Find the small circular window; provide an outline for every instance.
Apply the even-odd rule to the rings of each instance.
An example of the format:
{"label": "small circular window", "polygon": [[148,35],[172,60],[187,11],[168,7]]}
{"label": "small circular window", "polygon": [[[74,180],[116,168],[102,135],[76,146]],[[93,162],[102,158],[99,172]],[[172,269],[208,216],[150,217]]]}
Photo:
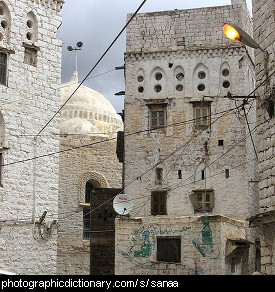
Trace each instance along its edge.
{"label": "small circular window", "polygon": [[144,77],[140,75],[140,76],[137,77],[138,82],[143,82],[144,81]]}
{"label": "small circular window", "polygon": [[30,28],[34,27],[33,26],[33,22],[30,20],[27,21],[27,26]]}
{"label": "small circular window", "polygon": [[2,19],[1,24],[2,28],[6,29],[8,25],[7,21],[3,20]]}
{"label": "small circular window", "polygon": [[162,79],[162,74],[160,73],[156,73],[155,78],[155,79],[159,81],[160,80]]}
{"label": "small circular window", "polygon": [[159,93],[162,89],[161,85],[156,85],[154,88],[155,92]]}
{"label": "small circular window", "polygon": [[179,91],[183,91],[183,85],[180,84],[176,86],[176,90]]}
{"label": "small circular window", "polygon": [[222,75],[225,77],[229,75],[229,70],[227,69],[223,69],[222,71]]}
{"label": "small circular window", "polygon": [[198,84],[198,90],[200,91],[204,91],[205,89],[205,85],[204,84],[200,84],[199,86]]}
{"label": "small circular window", "polygon": [[198,78],[201,79],[205,79],[206,75],[207,74],[203,71],[200,71],[198,74]]}
{"label": "small circular window", "polygon": [[176,79],[180,81],[184,79],[184,74],[183,73],[179,73],[176,75]]}
{"label": "small circular window", "polygon": [[138,92],[141,93],[145,92],[144,91],[144,86],[143,88],[142,86],[138,88]]}
{"label": "small circular window", "polygon": [[3,9],[4,8],[0,7],[0,15],[3,15],[4,13]]}
{"label": "small circular window", "polygon": [[30,40],[32,39],[32,35],[29,31],[26,35],[27,39]]}
{"label": "small circular window", "polygon": [[230,86],[230,82],[228,81],[224,81],[223,84],[224,89],[225,88],[229,88]]}

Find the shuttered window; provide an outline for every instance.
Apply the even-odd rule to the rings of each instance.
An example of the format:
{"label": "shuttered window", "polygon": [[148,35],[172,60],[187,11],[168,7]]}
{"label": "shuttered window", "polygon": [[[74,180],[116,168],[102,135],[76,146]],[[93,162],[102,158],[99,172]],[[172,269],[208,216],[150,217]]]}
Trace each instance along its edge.
{"label": "shuttered window", "polygon": [[156,130],[159,132],[165,133],[166,131],[166,104],[162,104],[158,105],[150,105],[150,130]]}
{"label": "shuttered window", "polygon": [[211,120],[210,114],[211,116],[210,104],[206,103],[199,103],[199,102],[194,104],[194,112],[195,128],[198,129],[207,129],[209,126],[210,128]]}
{"label": "shuttered window", "polygon": [[167,192],[165,191],[153,191],[151,194],[151,214],[154,215],[166,215],[167,213],[166,202],[167,204]]}
{"label": "shuttered window", "polygon": [[210,212],[214,207],[214,194],[213,190],[194,190],[190,195],[190,199],[192,203],[194,210],[194,211],[199,212],[205,211],[206,212]]}

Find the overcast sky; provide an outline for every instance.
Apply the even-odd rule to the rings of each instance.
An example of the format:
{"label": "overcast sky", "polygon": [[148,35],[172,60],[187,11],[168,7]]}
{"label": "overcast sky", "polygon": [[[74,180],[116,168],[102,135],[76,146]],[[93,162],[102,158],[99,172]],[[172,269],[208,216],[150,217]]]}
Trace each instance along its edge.
{"label": "overcast sky", "polygon": [[[141,0],[65,0],[62,10],[63,21],[59,31],[59,38],[63,43],[62,70],[62,83],[69,81],[75,69],[75,53],[67,50],[69,44],[76,48],[76,43],[80,41],[83,42],[83,48],[77,53],[78,59],[78,65],[79,81],[81,82],[93,67],[121,30],[126,23],[126,17],[128,13],[134,13],[143,1]],[[124,54],[126,47],[126,33],[124,32],[111,49],[83,84],[103,94],[112,104],[117,112],[121,112],[124,106],[124,96],[115,96],[114,94],[125,89],[123,70],[117,71],[113,68],[124,65]],[[213,6],[230,5],[231,0],[147,0],[139,13],[168,10],[196,8]],[[251,12],[251,0],[246,0],[249,8]]]}

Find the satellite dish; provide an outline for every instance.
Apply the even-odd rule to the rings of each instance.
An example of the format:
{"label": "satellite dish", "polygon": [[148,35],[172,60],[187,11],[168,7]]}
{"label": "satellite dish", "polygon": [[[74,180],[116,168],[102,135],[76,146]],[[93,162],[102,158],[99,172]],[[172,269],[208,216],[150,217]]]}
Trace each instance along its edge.
{"label": "satellite dish", "polygon": [[78,43],[76,44],[78,48],[81,48],[83,46],[83,42],[79,41],[80,42],[76,42]]}
{"label": "satellite dish", "polygon": [[73,49],[73,46],[69,45],[67,48],[68,51],[73,51],[74,47]]}
{"label": "satellite dish", "polygon": [[124,194],[119,194],[114,198],[113,203],[113,207],[116,212],[120,215],[125,215],[129,214],[133,207],[133,203],[131,199],[128,195]]}

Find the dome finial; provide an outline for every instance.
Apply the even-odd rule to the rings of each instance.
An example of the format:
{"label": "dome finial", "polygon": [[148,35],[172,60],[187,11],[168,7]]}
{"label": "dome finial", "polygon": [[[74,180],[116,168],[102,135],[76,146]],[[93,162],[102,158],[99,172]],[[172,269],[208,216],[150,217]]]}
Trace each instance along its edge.
{"label": "dome finial", "polygon": [[71,76],[71,81],[76,82],[78,82],[78,71],[74,71],[73,74],[72,78]]}

